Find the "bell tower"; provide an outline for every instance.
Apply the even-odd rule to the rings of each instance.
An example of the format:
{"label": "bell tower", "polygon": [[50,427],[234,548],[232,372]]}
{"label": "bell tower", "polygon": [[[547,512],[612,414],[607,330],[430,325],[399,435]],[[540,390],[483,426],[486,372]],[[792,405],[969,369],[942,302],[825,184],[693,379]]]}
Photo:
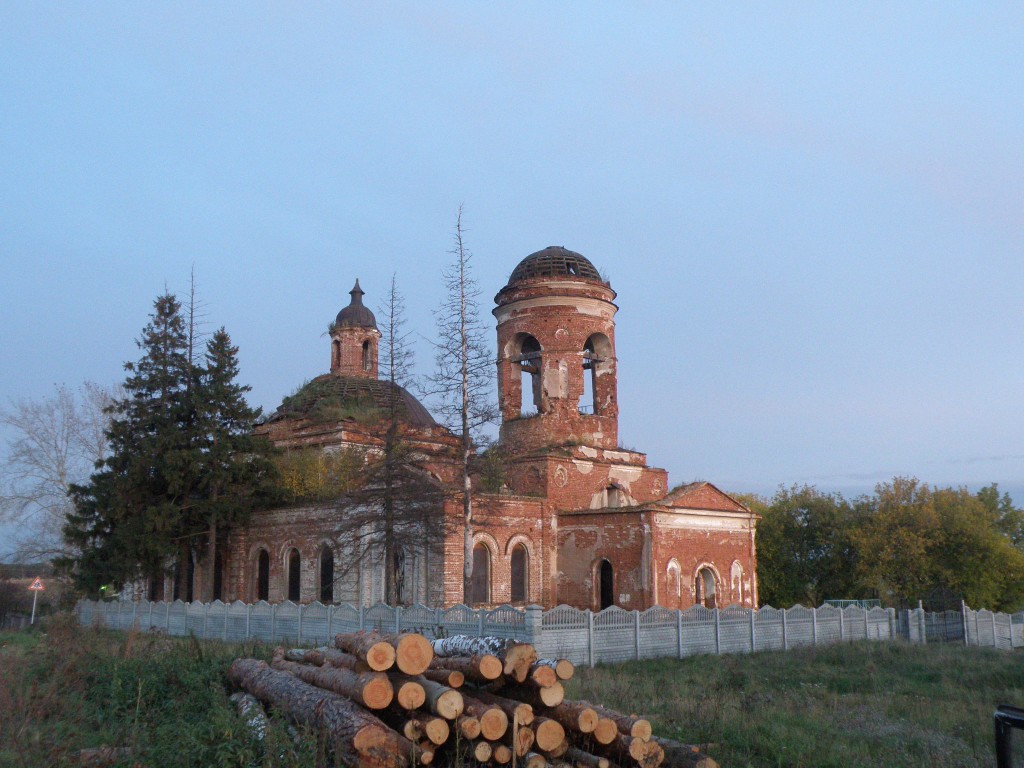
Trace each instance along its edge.
{"label": "bell tower", "polygon": [[500,441],[516,453],[542,447],[569,443],[597,448],[617,448],[618,418],[614,322],[616,294],[588,259],[563,247],[552,246],[526,257],[513,271],[508,283],[496,296],[498,390],[501,419]]}
{"label": "bell tower", "polygon": [[376,379],[378,375],[378,344],[381,334],[377,328],[374,315],[362,302],[363,292],[357,279],[353,288],[350,292],[351,298],[350,304],[339,312],[334,323],[330,326],[331,348],[331,373],[339,375]]}

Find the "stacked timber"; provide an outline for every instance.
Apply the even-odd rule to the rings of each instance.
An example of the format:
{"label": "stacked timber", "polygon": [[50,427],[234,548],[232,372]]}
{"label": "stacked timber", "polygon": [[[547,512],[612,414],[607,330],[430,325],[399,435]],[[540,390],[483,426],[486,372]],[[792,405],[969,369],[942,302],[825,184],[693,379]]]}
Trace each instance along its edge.
{"label": "stacked timber", "polygon": [[716,768],[717,763],[693,747],[653,736],[650,721],[586,702],[566,700],[563,683],[573,677],[575,667],[566,659],[542,659],[532,645],[502,638],[458,636],[431,641],[417,633],[388,634],[368,631],[336,635],[333,648],[276,650],[269,665],[253,659],[236,659],[228,675],[234,684],[297,723],[319,729],[325,735],[336,764],[364,768],[400,768],[431,764],[452,765],[469,760],[477,764],[522,766],[536,768]]}

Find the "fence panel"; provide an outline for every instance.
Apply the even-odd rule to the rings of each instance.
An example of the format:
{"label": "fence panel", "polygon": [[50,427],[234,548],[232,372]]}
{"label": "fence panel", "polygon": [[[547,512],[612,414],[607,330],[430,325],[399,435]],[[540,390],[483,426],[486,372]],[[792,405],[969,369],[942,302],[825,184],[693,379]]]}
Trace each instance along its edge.
{"label": "fence panel", "polygon": [[594,662],[614,663],[636,658],[635,638],[635,621],[633,612],[625,610],[616,606],[612,606],[596,614],[593,619]]}
{"label": "fence panel", "polygon": [[730,606],[719,611],[719,628],[720,634],[719,653],[739,653],[751,651],[750,610],[737,606]]}
{"label": "fence panel", "polygon": [[317,645],[326,644],[331,642],[328,631],[328,607],[319,602],[313,602],[302,607],[301,633],[298,637],[298,645]]}
{"label": "fence panel", "polygon": [[783,622],[784,612],[766,605],[755,612],[755,650],[759,651],[766,650],[780,650],[784,649]]}
{"label": "fence panel", "polygon": [[816,618],[814,609],[810,609],[798,605],[786,610],[787,638],[787,644],[788,648],[811,646],[815,645],[816,633]]}
{"label": "fence panel", "polygon": [[655,606],[639,614],[640,635],[639,633],[640,645],[639,656],[644,659],[671,656],[675,656],[677,652],[678,636],[678,612],[661,607]]}
{"label": "fence panel", "polygon": [[524,612],[510,605],[502,605],[490,611],[483,611],[483,618],[484,634],[521,640],[526,638],[526,621]]}
{"label": "fence panel", "polygon": [[682,612],[681,619],[683,635],[681,644],[683,656],[702,654],[713,654],[718,652],[718,643],[716,639],[715,611],[701,606],[694,606]]}
{"label": "fence panel", "polygon": [[276,639],[274,629],[274,607],[265,601],[260,601],[251,607],[250,616],[250,633],[251,637],[268,642],[272,642]]}
{"label": "fence panel", "polygon": [[587,628],[587,619],[589,611],[581,610],[563,604],[544,612],[542,616],[542,632],[538,650],[540,656],[548,658],[567,658],[575,664],[589,664],[589,638]]}
{"label": "fence panel", "polygon": [[227,639],[233,641],[240,641],[248,639],[250,635],[249,630],[249,606],[241,601],[235,601],[228,606],[226,611],[227,633]]}
{"label": "fence panel", "polygon": [[207,606],[205,629],[205,637],[208,639],[223,639],[225,634],[226,614],[227,607],[221,600],[215,600]]}
{"label": "fence panel", "polygon": [[437,627],[437,611],[422,604],[417,603],[403,610],[400,618],[402,631],[416,631],[434,638]]}
{"label": "fence panel", "polygon": [[447,636],[462,634],[475,635],[479,633],[480,620],[478,612],[460,603],[442,612],[442,626]]}

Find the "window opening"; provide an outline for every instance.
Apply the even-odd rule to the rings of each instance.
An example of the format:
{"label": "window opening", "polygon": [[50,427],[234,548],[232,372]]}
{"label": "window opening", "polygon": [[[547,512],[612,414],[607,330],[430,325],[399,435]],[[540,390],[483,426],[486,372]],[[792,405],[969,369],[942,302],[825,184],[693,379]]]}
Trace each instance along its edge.
{"label": "window opening", "polygon": [[476,544],[473,550],[473,571],[471,579],[471,601],[475,604],[490,603],[490,552],[484,544]]}
{"label": "window opening", "polygon": [[511,602],[516,603],[526,602],[528,593],[528,553],[524,544],[520,543],[513,548],[511,556]]}
{"label": "window opening", "polygon": [[371,345],[368,340],[363,342],[362,349],[362,366],[364,371],[371,371],[371,358],[370,351]]}
{"label": "window opening", "polygon": [[717,607],[717,603],[716,588],[714,574],[709,568],[703,568],[698,572],[696,588],[697,586],[696,603],[704,606],[708,608],[713,608]]}
{"label": "window opening", "polygon": [[269,554],[266,550],[262,549],[258,553],[257,563],[256,596],[257,600],[269,600],[269,569],[270,563]]}
{"label": "window opening", "polygon": [[300,555],[297,549],[293,549],[289,551],[288,560],[288,600],[295,602],[300,601],[301,595],[300,583],[301,565],[301,560]]}
{"label": "window opening", "polygon": [[603,610],[614,605],[614,587],[613,583],[614,579],[613,568],[611,564],[607,559],[603,559],[599,565],[599,609]]}
{"label": "window opening", "polygon": [[[520,413],[521,417],[531,416],[539,413],[541,400],[541,347],[538,341],[532,336],[527,336],[523,341],[520,347],[520,354],[514,357],[512,361],[520,363],[521,402]],[[527,392],[531,392],[531,399],[527,400]],[[532,402],[532,408],[528,404]]]}
{"label": "window opening", "polygon": [[322,548],[320,556],[320,601],[326,604],[334,601],[334,555],[330,547],[325,545]]}

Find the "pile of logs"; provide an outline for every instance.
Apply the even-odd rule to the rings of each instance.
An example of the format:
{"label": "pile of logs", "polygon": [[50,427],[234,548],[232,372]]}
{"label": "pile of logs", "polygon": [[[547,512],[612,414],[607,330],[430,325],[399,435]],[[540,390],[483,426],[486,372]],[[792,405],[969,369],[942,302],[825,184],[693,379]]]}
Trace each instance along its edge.
{"label": "pile of logs", "polygon": [[[541,659],[532,645],[494,637],[456,636],[432,641],[417,633],[384,634],[370,631],[336,635],[334,648],[276,650],[270,664],[253,659],[235,659],[228,674],[232,683],[297,723],[320,730],[326,736],[336,764],[374,768],[475,763],[530,768],[717,768],[715,761],[690,746],[653,736],[649,721],[582,701],[567,701],[562,683],[572,677],[575,667],[566,659]],[[254,716],[249,702],[245,717]]]}

